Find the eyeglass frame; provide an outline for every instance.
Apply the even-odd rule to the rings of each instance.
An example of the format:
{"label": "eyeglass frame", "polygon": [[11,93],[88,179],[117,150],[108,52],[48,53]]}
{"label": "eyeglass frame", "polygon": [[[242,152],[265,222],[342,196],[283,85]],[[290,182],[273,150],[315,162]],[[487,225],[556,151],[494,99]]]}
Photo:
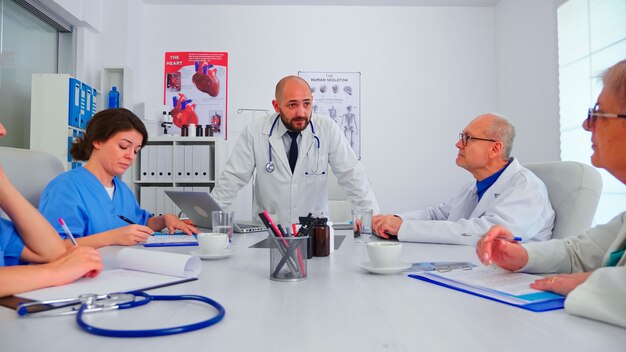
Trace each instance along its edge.
{"label": "eyeglass frame", "polygon": [[595,125],[597,118],[597,117],[620,118],[626,118],[626,114],[621,114],[607,113],[599,112],[595,109],[599,108],[597,103],[593,108],[589,108],[588,111],[587,118],[585,122],[585,127],[589,129],[590,129]]}
{"label": "eyeglass frame", "polygon": [[465,147],[470,140],[476,140],[494,142],[498,142],[497,140],[491,139],[482,138],[476,137],[471,136],[463,132],[460,132],[459,134],[459,138],[461,141],[463,146]]}

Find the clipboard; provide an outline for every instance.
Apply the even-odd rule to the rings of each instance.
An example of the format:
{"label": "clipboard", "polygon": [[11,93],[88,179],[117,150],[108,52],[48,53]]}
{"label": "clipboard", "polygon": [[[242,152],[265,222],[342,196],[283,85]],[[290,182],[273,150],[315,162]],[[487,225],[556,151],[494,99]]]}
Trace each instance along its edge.
{"label": "clipboard", "polygon": [[198,241],[195,235],[190,236],[183,233],[175,233],[173,234],[156,232],[151,236],[149,237],[147,242],[143,243],[143,247],[161,247],[184,246],[199,246]]}
{"label": "clipboard", "polygon": [[542,312],[554,310],[563,309],[564,305],[565,297],[551,292],[543,292],[527,295],[520,297],[513,296],[499,291],[487,288],[474,287],[466,283],[449,280],[441,279],[436,276],[426,273],[417,273],[407,275],[412,278],[465,293],[497,302],[520,308],[534,312]]}

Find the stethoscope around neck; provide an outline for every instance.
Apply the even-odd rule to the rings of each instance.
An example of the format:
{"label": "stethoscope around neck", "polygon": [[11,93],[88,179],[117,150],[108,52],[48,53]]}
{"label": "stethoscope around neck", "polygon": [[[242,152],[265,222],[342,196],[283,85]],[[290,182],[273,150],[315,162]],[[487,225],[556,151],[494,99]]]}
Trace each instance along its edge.
{"label": "stethoscope around neck", "polygon": [[[274,129],[280,117],[280,114],[278,114],[273,122],[269,132],[268,141],[268,152],[269,160],[265,167],[266,171],[271,174],[275,169],[275,165],[273,161],[272,154],[272,147],[270,142],[269,144],[269,137],[271,137]],[[316,134],[312,119],[310,120],[309,125],[313,134],[313,138],[315,139],[317,143],[318,153],[318,157],[317,164],[319,164],[319,153],[321,145],[319,138]],[[319,165],[316,165],[316,170],[310,174],[317,174],[317,169]],[[306,175],[309,175],[309,172],[305,172]]]}

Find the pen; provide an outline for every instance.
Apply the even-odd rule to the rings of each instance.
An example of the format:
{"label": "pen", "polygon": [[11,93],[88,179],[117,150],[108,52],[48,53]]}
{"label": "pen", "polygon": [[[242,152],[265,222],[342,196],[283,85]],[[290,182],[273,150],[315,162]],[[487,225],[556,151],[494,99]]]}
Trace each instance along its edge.
{"label": "pen", "polygon": [[136,224],[136,223],[126,217],[122,215],[118,215],[118,217],[129,224]]}
{"label": "pen", "polygon": [[62,218],[59,218],[58,220],[62,227],[64,231],[74,246],[78,246],[77,242],[73,235],[67,226]]}
{"label": "pen", "polygon": [[[497,239],[504,240],[510,242],[520,242],[522,241],[522,237],[516,236],[511,239],[503,236],[499,236],[494,239]],[[473,234],[463,233],[460,235],[469,237],[472,236],[476,236],[482,238],[486,236],[483,234]]]}
{"label": "pen", "polygon": [[283,238],[284,237],[288,237],[288,235],[286,231],[284,229],[281,224],[278,224],[277,227],[280,232]]}

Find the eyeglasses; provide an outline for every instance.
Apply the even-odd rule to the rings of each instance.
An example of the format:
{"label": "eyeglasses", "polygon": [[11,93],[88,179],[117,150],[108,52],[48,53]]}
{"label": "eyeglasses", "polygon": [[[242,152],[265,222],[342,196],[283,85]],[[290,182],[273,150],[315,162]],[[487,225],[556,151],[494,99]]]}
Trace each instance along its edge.
{"label": "eyeglasses", "polygon": [[493,139],[489,139],[474,137],[470,136],[465,133],[461,132],[460,134],[459,132],[459,138],[464,146],[467,146],[468,141],[471,140],[476,140],[493,142],[497,142],[497,141]]}
{"label": "eyeglasses", "polygon": [[598,104],[597,104],[593,107],[595,108],[590,108],[588,109],[588,113],[586,121],[586,128],[589,129],[593,127],[598,117],[619,118],[626,118],[626,114],[616,114],[599,112],[598,109]]}

